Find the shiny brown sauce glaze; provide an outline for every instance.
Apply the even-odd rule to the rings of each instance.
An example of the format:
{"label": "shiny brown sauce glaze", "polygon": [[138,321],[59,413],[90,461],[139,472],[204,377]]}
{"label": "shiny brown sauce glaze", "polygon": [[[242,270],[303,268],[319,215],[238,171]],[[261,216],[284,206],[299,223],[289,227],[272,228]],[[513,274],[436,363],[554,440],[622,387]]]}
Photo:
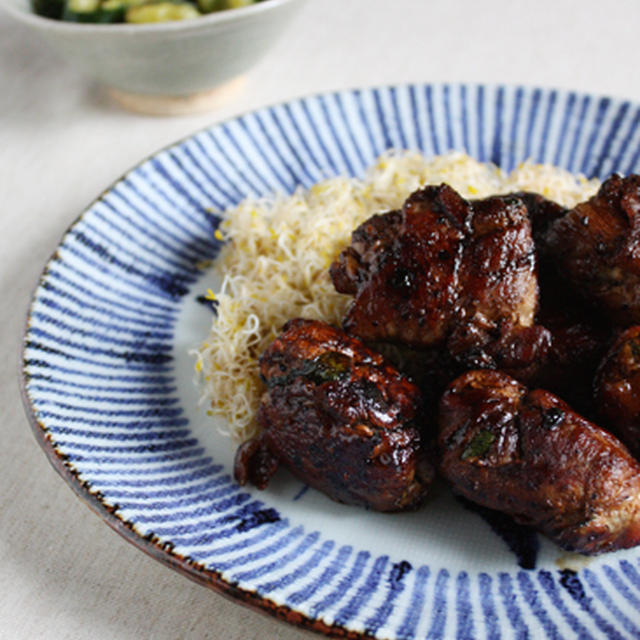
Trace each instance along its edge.
{"label": "shiny brown sauce glaze", "polygon": [[304,482],[340,502],[364,506],[381,511],[396,511],[415,508],[424,500],[434,475],[434,469],[429,459],[420,427],[424,418],[419,390],[412,382],[358,340],[327,324],[315,321],[296,319],[287,323],[282,332],[260,358],[260,373],[268,388],[261,400],[258,417],[262,430],[260,436],[242,445],[236,454],[235,477],[242,484],[250,482],[261,488],[265,487],[278,465],[283,465]]}
{"label": "shiny brown sauce glaze", "polygon": [[616,438],[576,413],[558,397],[541,390],[531,390],[500,372],[483,370],[467,372],[452,382],[441,400],[439,445],[441,454],[440,471],[456,492],[479,504],[511,515],[517,522],[535,527],[566,549],[586,554],[594,554],[634,546],[640,543],[640,465]]}

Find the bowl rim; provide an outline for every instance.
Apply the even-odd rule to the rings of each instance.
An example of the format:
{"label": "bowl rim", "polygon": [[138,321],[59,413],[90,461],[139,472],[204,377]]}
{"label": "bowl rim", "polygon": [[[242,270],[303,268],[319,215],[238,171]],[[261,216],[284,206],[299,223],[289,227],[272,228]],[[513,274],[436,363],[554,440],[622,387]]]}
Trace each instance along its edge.
{"label": "bowl rim", "polygon": [[19,8],[18,3],[10,1],[0,2],[1,7],[14,17],[22,22],[41,29],[60,33],[77,34],[115,33],[128,34],[156,33],[197,30],[216,25],[223,25],[267,12],[274,11],[286,5],[304,1],[302,0],[266,0],[245,6],[202,15],[195,19],[171,21],[155,23],[130,24],[126,23],[105,24],[68,22],[44,17],[34,13],[28,6],[30,0],[26,0],[27,9]]}

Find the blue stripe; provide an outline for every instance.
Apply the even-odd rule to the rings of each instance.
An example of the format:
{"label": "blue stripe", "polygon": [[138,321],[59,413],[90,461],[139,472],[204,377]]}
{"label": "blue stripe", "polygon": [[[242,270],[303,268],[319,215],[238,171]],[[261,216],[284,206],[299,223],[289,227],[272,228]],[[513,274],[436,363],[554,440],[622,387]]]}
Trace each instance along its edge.
{"label": "blue stripe", "polygon": [[504,87],[499,87],[496,93],[495,106],[495,118],[490,161],[500,167],[502,163],[502,133],[503,121],[504,99]]}
{"label": "blue stripe", "polygon": [[181,184],[188,182],[199,191],[205,202],[218,203],[217,208],[221,209],[225,208],[225,204],[233,202],[233,199],[229,192],[220,187],[215,181],[212,175],[208,177],[207,181],[214,186],[220,199],[214,199],[214,195],[204,187],[202,183],[196,177],[193,172],[188,169],[184,161],[179,157],[178,153],[181,152],[194,164],[197,169],[201,169],[192,154],[187,154],[188,148],[186,144],[180,147],[171,149],[167,151],[167,156],[175,165],[176,169],[171,171],[177,175],[181,173],[183,177],[180,181]]}
{"label": "blue stripe", "polygon": [[424,605],[426,598],[426,587],[430,574],[429,566],[423,566],[419,567],[415,575],[414,585],[411,596],[410,603],[407,609],[401,625],[398,630],[397,635],[398,640],[414,640],[417,627],[424,609]]}
{"label": "blue stripe", "polygon": [[382,151],[377,145],[373,133],[371,126],[366,115],[362,99],[362,94],[361,90],[354,90],[352,94],[357,105],[357,112],[361,123],[364,129],[371,146],[372,153],[371,157],[372,159],[380,155]]}
{"label": "blue stripe", "polygon": [[94,453],[98,452],[111,453],[121,452],[141,454],[153,453],[165,451],[176,451],[181,449],[195,446],[199,442],[194,438],[182,439],[176,439],[166,443],[155,443],[140,445],[107,445],[91,443],[91,444],[73,441],[69,441],[64,443],[65,448]]}
{"label": "blue stripe", "polygon": [[460,88],[461,116],[461,121],[463,145],[463,150],[470,154],[471,148],[469,134],[468,111],[467,88],[464,84]]}
{"label": "blue stripe", "polygon": [[524,639],[530,637],[528,630],[522,618],[521,612],[513,588],[511,577],[506,573],[501,573],[498,575],[499,585],[499,592],[509,620],[511,625],[515,632],[518,638]]}
{"label": "blue stripe", "polygon": [[354,595],[345,606],[343,606],[336,616],[335,620],[335,624],[343,626],[350,620],[354,618],[376,590],[389,560],[388,556],[384,555],[377,558],[363,584],[359,587]]}
{"label": "blue stripe", "polygon": [[[175,215],[172,209],[165,212],[136,186],[133,178],[145,179],[136,171],[122,179],[108,194],[108,198],[117,197],[147,225],[157,228],[182,245],[186,244],[193,250],[205,252],[210,251],[213,246],[210,238],[202,238],[190,228],[181,222],[180,217]],[[152,216],[147,215],[139,206],[135,205],[130,197],[125,195],[124,191],[130,192],[143,202]],[[169,231],[166,227],[160,226],[157,217],[185,236],[182,238]],[[107,203],[106,196],[101,202]],[[191,241],[185,243],[187,239]]]}
{"label": "blue stripe", "polygon": [[[110,495],[118,499],[121,504],[125,504],[129,500],[144,500],[144,503],[131,503],[132,508],[140,510],[147,507],[151,510],[178,507],[184,503],[183,498],[188,502],[196,503],[208,490],[226,486],[231,484],[231,477],[223,474],[186,487],[152,490],[111,489]],[[152,450],[164,450],[162,444]]]}
{"label": "blue stripe", "polygon": [[292,127],[296,133],[298,141],[307,155],[319,171],[322,167],[321,164],[312,149],[306,137],[302,131],[299,123],[292,109],[290,104],[284,104],[283,108],[287,116]]}
{"label": "blue stripe", "polygon": [[454,150],[454,140],[452,126],[453,119],[451,111],[450,100],[450,85],[443,85],[443,103],[445,114],[445,120],[447,144],[447,150]]}
{"label": "blue stripe", "polygon": [[[79,323],[106,328],[115,333],[126,333],[133,336],[148,338],[155,340],[171,340],[173,336],[172,332],[168,331],[166,324],[154,323],[158,328],[162,327],[163,331],[150,330],[149,325],[143,329],[138,329],[131,326],[127,326],[128,323],[123,319],[107,312],[100,312],[100,317],[105,317],[110,318],[109,322],[103,320],[93,315],[87,315],[75,310],[68,306],[60,304],[55,298],[43,293],[38,299],[38,303],[63,315]],[[91,304],[80,305],[83,311],[97,311],[100,309]],[[51,287],[47,286],[42,289],[51,293]],[[70,299],[65,296],[59,297]]]}
{"label": "blue stripe", "polygon": [[480,573],[478,576],[479,592],[480,602],[484,616],[484,620],[487,631],[487,640],[500,640],[501,636],[499,628],[499,622],[492,592],[492,586],[493,580],[487,573]]}
{"label": "blue stripe", "polygon": [[434,113],[432,90],[431,86],[427,85],[425,88],[425,92],[427,107],[427,111],[433,151],[436,155],[441,153],[437,134],[437,130]]}
{"label": "blue stripe", "polygon": [[[263,118],[263,112],[258,111],[253,115],[252,120],[257,124],[259,132],[264,137],[268,144],[263,146],[271,150],[276,158],[289,176],[290,181],[284,179],[278,171],[277,174],[283,185],[288,192],[292,192],[300,182],[299,177],[282,153],[279,146],[269,132]],[[249,130],[248,124],[249,116],[245,116],[242,121],[246,123],[247,130]],[[275,165],[269,161],[269,167],[275,172]],[[262,154],[266,159],[266,153]]]}
{"label": "blue stripe", "polygon": [[603,570],[619,594],[627,600],[636,611],[640,611],[640,600],[627,586],[623,581],[620,576],[615,570],[604,564]]}
{"label": "blue stripe", "polygon": [[521,120],[521,113],[524,93],[522,88],[519,88],[515,91],[511,133],[510,131],[509,159],[506,167],[504,167],[507,171],[512,171],[520,160],[525,158],[521,157],[521,152],[517,144],[518,138],[517,134],[518,130],[518,125]]}
{"label": "blue stripe", "polygon": [[476,105],[477,127],[477,142],[478,146],[477,151],[477,159],[481,161],[486,161],[486,155],[484,147],[484,130],[485,124],[484,107],[485,109],[484,98],[485,91],[483,86],[477,86]]}
{"label": "blue stripe", "polygon": [[318,99],[324,119],[332,138],[347,169],[348,175],[353,177],[357,174],[351,162],[339,137],[336,129],[335,124],[332,120],[324,97],[319,96]]}
{"label": "blue stripe", "polygon": [[328,150],[325,143],[320,134],[319,129],[313,118],[308,106],[307,101],[302,100],[300,104],[303,113],[312,133],[318,144],[323,154],[328,166],[335,175],[340,173],[339,169],[334,162],[332,154]]}
{"label": "blue stripe", "polygon": [[[231,146],[240,157],[245,166],[249,168],[251,173],[265,186],[257,191],[260,195],[269,194],[273,192],[277,187],[277,182],[268,182],[262,169],[258,169],[252,158],[252,154],[248,152],[231,130],[230,125],[222,124],[222,130]],[[236,121],[235,124],[238,131],[237,133],[242,135],[250,144],[250,149],[253,149],[256,144],[255,139],[249,134],[246,123]],[[275,174],[273,177],[277,180]]]}
{"label": "blue stripe", "polygon": [[356,152],[360,165],[360,169],[357,173],[359,176],[366,169],[369,163],[365,158],[364,154],[353,132],[353,128],[350,124],[344,103],[344,94],[340,93],[334,93],[333,97],[347,132],[352,149]]}
{"label": "blue stripe", "polygon": [[[215,559],[229,554],[249,549],[266,541],[291,526],[287,520],[280,520],[271,524],[267,527],[261,527],[252,531],[256,532],[254,535],[246,536],[237,541],[219,546],[208,547],[206,553],[203,551],[204,559]],[[237,528],[232,529],[237,533]],[[224,536],[220,538],[225,541]],[[200,558],[199,552],[196,552]]]}
{"label": "blue stripe", "polygon": [[146,476],[178,472],[183,472],[201,467],[207,465],[211,465],[212,461],[211,457],[206,457],[193,460],[183,460],[176,464],[166,465],[156,464],[150,468],[117,468],[100,466],[96,467],[86,462],[82,462],[74,465],[80,472],[92,477],[94,479],[98,476],[102,475],[109,476],[117,474],[118,477],[139,476]]}
{"label": "blue stripe", "polygon": [[[181,149],[185,155],[196,167],[202,174],[205,180],[212,185],[215,190],[222,194],[227,201],[228,205],[234,205],[249,195],[248,191],[241,190],[236,182],[230,178],[220,163],[216,163],[204,146],[201,136],[195,136],[190,140],[185,142]],[[192,146],[201,154],[201,159],[207,162],[207,167],[203,166],[199,156],[193,151]],[[222,188],[219,179],[221,178],[227,186]],[[227,190],[231,188],[231,192]]]}
{"label": "blue stripe", "polygon": [[[140,297],[129,294],[125,291],[116,291],[103,284],[102,289],[119,295],[123,298],[137,302],[138,306],[132,306],[103,296],[99,293],[100,289],[89,289],[69,277],[70,274],[80,275],[66,263],[63,267],[69,273],[65,274],[51,264],[41,285],[42,288],[56,293],[83,307],[109,315],[110,309],[114,308],[135,313],[136,317],[121,316],[112,312],[112,318],[134,324],[158,328],[169,328],[175,309],[171,306],[153,301],[146,301],[142,303]],[[84,294],[86,299],[78,298],[72,293],[53,285],[52,280],[73,288],[75,294]],[[84,277],[86,283],[96,285],[98,284],[88,272]],[[91,301],[100,302],[106,306],[92,305]],[[147,321],[144,316],[155,319]],[[152,309],[162,310],[157,312]]]}
{"label": "blue stripe", "polygon": [[281,137],[286,144],[289,151],[304,174],[306,175],[308,184],[313,184],[316,180],[314,176],[307,168],[307,162],[304,161],[297,151],[296,147],[289,138],[277,112],[274,108],[268,111],[268,112]]}
{"label": "blue stripe", "polygon": [[412,570],[411,564],[406,561],[402,561],[394,564],[385,580],[386,583],[387,593],[384,603],[376,610],[374,614],[365,621],[365,628],[369,634],[375,636],[378,630],[386,624],[395,607],[395,602],[399,596],[404,591],[406,584],[406,578]]}
{"label": "blue stripe", "polygon": [[608,638],[617,639],[622,637],[614,627],[609,622],[605,620],[593,609],[591,596],[588,596],[578,575],[575,571],[567,570],[563,570],[559,572],[561,576],[559,582],[566,591],[583,610],[593,619],[597,626],[605,632]]}
{"label": "blue stripe", "polygon": [[525,136],[525,148],[524,159],[534,159],[532,148],[533,146],[533,133],[538,113],[541,97],[541,90],[535,90],[532,95],[531,102],[527,119],[526,133]]}
{"label": "blue stripe", "polygon": [[546,152],[552,118],[554,113],[557,99],[557,91],[551,91],[548,95],[547,107],[540,140],[540,147],[537,156],[537,162],[544,163]]}
{"label": "blue stripe", "polygon": [[68,453],[65,458],[70,462],[74,462],[91,463],[100,465],[119,464],[150,464],[188,459],[197,456],[201,456],[205,450],[202,446],[197,448],[191,448],[186,451],[177,451],[145,457],[139,455],[129,456],[102,455],[98,456],[79,453]]}
{"label": "blue stripe", "polygon": [[458,574],[456,581],[456,605],[457,619],[456,640],[475,640],[475,633],[473,621],[473,609],[471,604],[470,595],[469,578],[467,572],[463,571]]}
{"label": "blue stripe", "polygon": [[381,103],[380,93],[378,89],[374,89],[372,92],[377,118],[377,122],[382,132],[384,147],[386,149],[391,149],[395,147],[390,136],[388,123],[387,123],[384,110]]}
{"label": "blue stripe", "polygon": [[435,590],[432,607],[432,622],[427,635],[428,640],[443,640],[447,616],[447,589],[449,578],[449,572],[445,569],[441,569],[436,579],[435,586]]}
{"label": "blue stripe", "polygon": [[[63,397],[85,398],[90,401],[99,401],[112,402],[116,404],[173,404],[179,401],[177,397],[169,396],[176,391],[176,387],[143,387],[128,389],[122,387],[118,388],[112,388],[94,385],[84,385],[70,382],[66,380],[61,380],[51,384],[29,383],[29,392],[41,391],[45,393],[54,393]],[[125,395],[125,397],[108,395],[102,396],[95,396],[85,392],[88,390],[106,391]],[[81,392],[71,392],[63,390],[64,385],[84,390]],[[45,376],[31,375],[29,379],[45,379]],[[139,400],[137,396],[143,396]]]}
{"label": "blue stripe", "polygon": [[153,158],[149,161],[154,170],[162,177],[165,183],[170,186],[172,193],[178,195],[188,203],[189,207],[183,206],[171,195],[164,188],[160,189],[159,185],[151,179],[148,173],[145,177],[154,188],[166,201],[171,203],[184,213],[188,215],[190,219],[206,233],[210,227],[203,222],[204,218],[196,215],[206,213],[206,208],[212,205],[219,210],[224,208],[224,203],[220,200],[215,200],[209,195],[206,203],[196,199],[170,171],[164,166],[163,159],[168,157],[165,153]]}
{"label": "blue stripe", "polygon": [[[57,436],[73,435],[75,437],[90,437],[97,440],[111,440],[116,442],[135,441],[164,440],[170,440],[174,438],[184,438],[191,434],[188,429],[158,432],[147,431],[138,433],[124,433],[98,432],[80,429],[51,425],[47,427],[47,432]],[[105,426],[114,426],[106,423]]]}
{"label": "blue stripe", "polygon": [[[602,606],[611,614],[632,637],[640,638],[640,627],[636,626],[616,605],[606,590],[602,586],[595,573],[589,569],[585,569],[583,573],[585,580]],[[593,615],[597,615],[590,604],[589,608]]]}
{"label": "blue stripe", "polygon": [[596,175],[593,171],[589,171],[589,164],[593,157],[594,146],[602,127],[603,122],[610,105],[610,101],[608,98],[604,98],[599,101],[592,127],[586,145],[582,163],[580,168],[580,172],[588,175],[588,177],[592,177]]}
{"label": "blue stripe", "polygon": [[409,93],[411,109],[411,115],[418,149],[424,152],[425,151],[422,128],[421,128],[418,116],[417,96],[416,94],[417,90],[415,85],[410,85],[409,89]]}
{"label": "blue stripe", "polygon": [[403,128],[402,119],[400,116],[398,102],[397,90],[394,86],[389,88],[389,93],[393,111],[394,120],[394,124],[399,136],[400,146],[401,149],[408,149],[409,145],[408,145],[406,136]]}
{"label": "blue stripe", "polygon": [[289,606],[297,606],[309,599],[316,593],[318,589],[332,582],[332,581],[344,567],[353,550],[352,546],[341,546],[335,557],[317,579],[315,577],[304,586],[294,592],[285,599],[285,603]]}
{"label": "blue stripe", "polygon": [[336,587],[327,595],[323,599],[316,603],[311,608],[311,617],[317,618],[320,613],[338,602],[343,598],[351,587],[359,580],[370,557],[370,553],[366,551],[362,551],[357,554],[354,562],[349,571],[340,581]]}
{"label": "blue stripe", "polygon": [[[622,164],[622,159],[624,156],[635,135],[640,123],[640,109],[637,109],[630,123],[626,136],[621,138],[618,144],[618,152],[611,162],[611,166],[612,170],[623,171]],[[631,173],[628,169],[625,173]]]}
{"label": "blue stripe", "polygon": [[547,636],[551,638],[559,638],[560,635],[557,627],[550,618],[544,605],[541,601],[537,591],[528,573],[521,571],[516,575],[519,585],[524,600],[528,605],[533,613],[539,621]]}
{"label": "blue stripe", "polygon": [[[267,558],[272,558],[274,554],[280,553],[297,541],[304,535],[304,530],[301,525],[287,532],[287,533],[272,543],[240,558],[235,559],[218,563],[221,570],[226,570],[244,565]],[[254,579],[260,577],[274,568],[274,563],[271,559],[266,565],[261,565],[255,569],[243,572],[237,572],[232,575],[233,581],[244,581]],[[302,538],[302,542],[297,545],[293,552],[299,552],[300,548],[306,548],[314,542],[319,534],[315,533]],[[287,564],[285,559],[292,555],[290,551],[283,559],[283,564]],[[298,553],[293,553],[294,558]]]}
{"label": "blue stripe", "polygon": [[[237,486],[218,476],[215,481],[208,481],[189,486],[181,490],[154,492],[164,494],[169,493],[183,496],[173,500],[152,500],[151,492],[146,491],[142,496],[139,491],[111,491],[110,496],[114,499],[118,499],[118,503],[122,509],[128,509],[137,512],[136,520],[147,518],[146,522],[156,522],[171,521],[170,518],[175,518],[176,510],[182,510],[191,509],[197,505],[227,497],[240,491]],[[201,491],[204,487],[216,485],[223,485],[219,488],[211,491]],[[134,499],[120,500],[117,495],[126,494],[133,495]],[[144,512],[153,512],[153,516],[143,516]],[[199,513],[199,509],[193,511]]]}
{"label": "blue stripe", "polygon": [[240,177],[254,194],[258,195],[271,192],[272,187],[256,169],[251,159],[249,154],[245,152],[231,131],[229,127],[224,124],[222,124],[220,130],[232,147],[239,155],[245,165],[263,186],[257,186],[242,165],[236,162],[229,153],[227,147],[220,142],[214,132],[207,132],[209,139],[223,157],[224,161],[232,168],[236,176]]}
{"label": "blue stripe", "polygon": [[[561,158],[565,148],[565,144],[569,131],[569,126],[575,105],[577,101],[577,97],[575,93],[569,93],[565,106],[564,114],[557,143],[556,150],[553,161],[556,166],[561,166]],[[565,168],[569,166],[568,162]]]}
{"label": "blue stripe", "polygon": [[[162,334],[158,332],[147,332],[124,328],[116,328],[116,326],[98,321],[94,322],[92,318],[83,318],[78,314],[72,312],[67,313],[65,308],[57,308],[52,305],[43,302],[43,306],[53,306],[54,310],[59,312],[60,316],[73,319],[75,323],[70,323],[41,311],[32,311],[31,317],[38,320],[44,325],[65,331],[72,335],[106,344],[110,344],[139,351],[143,350],[157,352],[163,351],[167,352],[173,350],[169,341],[172,337],[170,333]],[[112,333],[125,333],[135,339],[116,338]],[[82,327],[95,326],[100,327],[106,331],[90,331]],[[32,335],[47,335],[35,327],[31,332]]]}
{"label": "blue stripe", "polygon": [[540,570],[537,575],[539,583],[558,611],[559,611],[574,633],[584,640],[591,640],[593,637],[581,623],[574,614],[569,611],[559,594],[556,582],[551,572],[544,570]]}
{"label": "blue stripe", "polygon": [[570,155],[566,167],[570,171],[574,171],[575,173],[574,165],[576,158],[578,148],[583,132],[583,126],[586,114],[591,101],[589,96],[584,96],[582,99],[580,110],[578,117],[578,126],[576,126],[574,136],[570,148]]}
{"label": "blue stripe", "polygon": [[[97,203],[93,210],[94,215],[99,216],[103,220],[107,217],[99,211],[98,205],[103,206],[114,215],[117,215],[122,222],[139,233],[143,234],[151,241],[182,260],[185,264],[195,264],[202,259],[203,253],[209,254],[211,246],[204,247],[199,251],[194,247],[190,246],[188,240],[192,235],[181,238],[177,236],[172,232],[160,226],[157,220],[152,221],[136,207],[120,192],[114,189],[107,194]],[[120,206],[116,206],[112,201],[116,199],[120,200]],[[136,215],[126,215],[131,212]],[[158,230],[160,233],[153,232]]]}
{"label": "blue stripe", "polygon": [[317,549],[309,559],[293,571],[283,576],[276,580],[271,581],[258,586],[259,591],[265,593],[285,588],[306,575],[317,566],[320,561],[329,553],[335,545],[335,542],[331,540],[326,540],[319,549]]}

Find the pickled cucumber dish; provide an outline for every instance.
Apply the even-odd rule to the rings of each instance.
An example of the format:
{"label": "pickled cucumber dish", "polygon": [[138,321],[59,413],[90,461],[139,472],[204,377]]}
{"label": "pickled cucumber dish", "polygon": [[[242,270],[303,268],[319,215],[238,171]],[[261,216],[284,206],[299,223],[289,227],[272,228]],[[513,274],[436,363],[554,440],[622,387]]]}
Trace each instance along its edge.
{"label": "pickled cucumber dish", "polygon": [[191,19],[210,13],[251,5],[264,0],[100,0],[31,0],[32,8],[35,13],[41,16],[58,20],[81,23],[149,23]]}

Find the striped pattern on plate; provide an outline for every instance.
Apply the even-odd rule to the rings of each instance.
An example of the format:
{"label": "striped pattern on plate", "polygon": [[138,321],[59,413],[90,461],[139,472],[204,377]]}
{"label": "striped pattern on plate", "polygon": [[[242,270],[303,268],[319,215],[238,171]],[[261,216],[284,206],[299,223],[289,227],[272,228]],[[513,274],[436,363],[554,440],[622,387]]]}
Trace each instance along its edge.
{"label": "striped pattern on plate", "polygon": [[[640,638],[640,555],[635,550],[601,557],[579,570],[560,569],[543,557],[536,569],[522,570],[503,541],[496,561],[465,564],[465,555],[416,552],[417,546],[392,545],[383,553],[367,536],[368,524],[379,516],[360,510],[345,512],[352,534],[316,523],[305,504],[326,506],[297,485],[293,496],[239,489],[230,478],[230,453],[197,430],[181,388],[188,373],[177,370],[181,312],[196,294],[201,261],[214,257],[219,247],[213,233],[219,221],[209,211],[230,207],[245,197],[292,191],[335,174],[360,175],[386,148],[419,149],[429,156],[456,149],[509,170],[526,158],[597,177],[640,170],[640,107],[625,101],[553,90],[495,86],[415,84],[319,95],[265,108],[204,130],[148,159],[119,180],[73,224],[44,271],[32,302],[24,343],[24,393],[36,434],[53,464],[77,492],[128,539],[189,576],[293,622],[336,636],[387,638]],[[478,520],[464,534],[473,538]]]}

